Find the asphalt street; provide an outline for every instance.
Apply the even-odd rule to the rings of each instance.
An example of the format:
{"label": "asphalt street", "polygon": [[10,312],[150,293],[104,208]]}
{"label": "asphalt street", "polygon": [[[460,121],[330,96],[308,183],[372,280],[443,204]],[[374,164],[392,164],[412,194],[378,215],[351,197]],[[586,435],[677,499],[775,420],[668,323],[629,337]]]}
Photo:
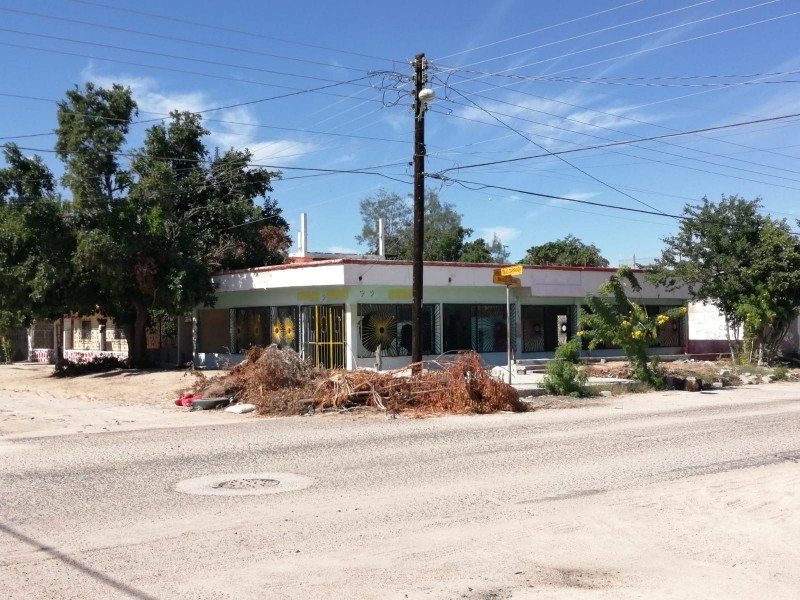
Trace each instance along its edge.
{"label": "asphalt street", "polygon": [[694,394],[673,392],[589,401],[586,407],[521,414],[413,419],[352,414],[257,420],[225,425],[22,438],[0,445],[0,597],[13,599],[478,598],[800,597],[800,384],[783,383]]}

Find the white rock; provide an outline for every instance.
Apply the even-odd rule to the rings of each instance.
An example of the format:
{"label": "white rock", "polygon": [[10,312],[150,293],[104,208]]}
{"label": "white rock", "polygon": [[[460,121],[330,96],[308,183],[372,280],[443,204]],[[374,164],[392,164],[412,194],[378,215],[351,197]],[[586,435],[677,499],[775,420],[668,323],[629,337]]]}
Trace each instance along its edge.
{"label": "white rock", "polygon": [[255,410],[255,406],[252,404],[234,404],[236,405],[228,406],[223,411],[238,414],[242,414],[252,412]]}

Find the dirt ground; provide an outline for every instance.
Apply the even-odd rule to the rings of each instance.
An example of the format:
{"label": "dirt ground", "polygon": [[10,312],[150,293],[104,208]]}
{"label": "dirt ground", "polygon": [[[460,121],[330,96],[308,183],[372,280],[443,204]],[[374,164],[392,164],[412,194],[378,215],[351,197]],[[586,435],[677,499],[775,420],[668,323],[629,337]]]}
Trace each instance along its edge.
{"label": "dirt ground", "polygon": [[32,435],[52,435],[127,430],[143,428],[187,426],[217,422],[236,422],[251,415],[235,415],[218,411],[194,411],[187,416],[187,409],[175,406],[172,401],[193,386],[194,378],[190,372],[181,370],[146,371],[124,370],[66,378],[52,378],[53,367],[49,365],[19,364],[0,365],[0,437],[26,437]]}
{"label": "dirt ground", "polygon": [[[0,436],[56,435],[70,433],[125,430],[154,427],[190,426],[199,424],[239,422],[243,419],[260,418],[253,415],[236,415],[219,411],[194,411],[187,416],[188,409],[174,406],[173,400],[192,388],[195,378],[190,370],[118,370],[104,373],[62,378],[52,377],[53,368],[49,365],[18,363],[10,365],[0,365]],[[663,363],[668,375],[681,376],[696,375],[708,383],[713,380],[724,366],[699,361]],[[591,365],[592,376],[626,376],[626,362],[611,361]],[[540,407],[563,408],[562,403],[539,400]],[[592,403],[590,399],[578,400],[568,399],[567,405]],[[203,371],[208,379],[227,371]],[[9,396],[13,396],[15,400],[12,405]]]}

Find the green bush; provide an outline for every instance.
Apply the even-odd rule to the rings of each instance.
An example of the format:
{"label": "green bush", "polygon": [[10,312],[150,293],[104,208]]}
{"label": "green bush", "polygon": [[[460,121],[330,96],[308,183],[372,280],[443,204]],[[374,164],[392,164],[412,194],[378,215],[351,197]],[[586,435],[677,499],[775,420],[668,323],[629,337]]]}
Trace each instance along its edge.
{"label": "green bush", "polygon": [[784,366],[778,366],[773,369],[772,375],[778,380],[783,380],[787,379],[788,372],[788,368]]}
{"label": "green bush", "polygon": [[579,364],[581,347],[579,338],[574,338],[558,347],[555,352],[555,360],[548,363],[542,383],[544,389],[548,394],[578,397],[589,395],[586,386],[588,378],[587,372]]}
{"label": "green bush", "polygon": [[113,356],[97,356],[89,361],[79,361],[75,362],[65,359],[61,359],[55,364],[53,376],[58,377],[70,377],[94,373],[106,372],[118,369],[123,369],[128,367],[126,362]]}

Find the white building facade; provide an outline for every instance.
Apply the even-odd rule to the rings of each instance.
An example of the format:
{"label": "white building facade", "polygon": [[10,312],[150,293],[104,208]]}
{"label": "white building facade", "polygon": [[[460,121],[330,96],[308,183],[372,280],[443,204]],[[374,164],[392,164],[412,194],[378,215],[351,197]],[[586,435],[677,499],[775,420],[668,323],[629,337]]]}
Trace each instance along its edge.
{"label": "white building facade", "polygon": [[[412,263],[374,258],[333,258],[229,272],[215,277],[218,300],[215,306],[198,309],[194,316],[193,337],[194,359],[196,366],[217,367],[242,361],[249,347],[275,344],[291,347],[321,367],[350,369],[380,366],[385,369],[399,368],[410,363],[411,345]],[[616,271],[612,269],[525,266],[516,287],[508,287],[493,283],[493,271],[503,265],[451,263],[425,263],[423,281],[423,353],[426,360],[457,351],[476,350],[487,364],[504,365],[508,359],[507,328],[510,324],[511,353],[514,360],[550,357],[558,345],[567,341],[578,330],[579,316],[588,294],[593,294]],[[653,287],[640,278],[642,290],[634,299],[654,314],[686,304],[686,294]],[[659,354],[685,354],[688,331],[683,320],[666,323],[662,328],[658,345],[650,350]],[[592,356],[620,356],[620,349],[606,348],[592,351]]]}

